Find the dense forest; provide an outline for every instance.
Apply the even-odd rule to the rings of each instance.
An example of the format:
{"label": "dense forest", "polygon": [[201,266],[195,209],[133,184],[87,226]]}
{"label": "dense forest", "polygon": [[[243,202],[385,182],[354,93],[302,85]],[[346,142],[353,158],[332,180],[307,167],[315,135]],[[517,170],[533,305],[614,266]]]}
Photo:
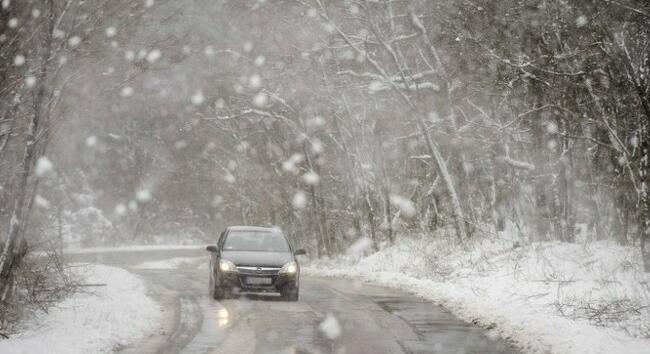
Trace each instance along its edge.
{"label": "dense forest", "polygon": [[[648,197],[650,115],[650,4],[643,0],[505,0],[366,0],[191,1],[195,6],[183,6],[171,0],[141,1],[3,0],[0,12],[0,243],[0,298],[7,302],[18,283],[37,282],[20,263],[29,252],[60,249],[64,240],[88,246],[174,242],[183,234],[208,242],[227,224],[278,225],[299,245],[320,256],[340,253],[360,237],[367,237],[375,250],[413,232],[465,243],[504,231],[516,234],[522,244],[540,241],[583,242],[606,239],[641,248],[646,271],[650,271],[650,207]],[[213,21],[179,21],[198,12],[209,12]],[[159,21],[156,11],[176,13]]]}

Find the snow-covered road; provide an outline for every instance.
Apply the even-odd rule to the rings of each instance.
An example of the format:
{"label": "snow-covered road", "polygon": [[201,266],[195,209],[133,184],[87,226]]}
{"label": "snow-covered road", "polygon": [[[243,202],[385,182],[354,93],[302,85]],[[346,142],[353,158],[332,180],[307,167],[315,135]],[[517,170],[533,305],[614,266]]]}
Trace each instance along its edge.
{"label": "snow-covered road", "polygon": [[[161,304],[165,311],[165,317],[160,329],[146,339],[122,349],[125,353],[383,353],[516,353],[508,344],[487,336],[481,328],[461,321],[444,309],[404,292],[370,285],[350,280],[303,277],[301,285],[301,300],[296,303],[280,301],[272,297],[247,297],[216,302],[207,295],[207,269],[200,259],[204,255],[201,251],[185,249],[174,252],[168,250],[87,254],[74,256],[75,261],[98,261],[127,268],[144,279],[149,295]],[[180,258],[187,262],[177,262]]]}

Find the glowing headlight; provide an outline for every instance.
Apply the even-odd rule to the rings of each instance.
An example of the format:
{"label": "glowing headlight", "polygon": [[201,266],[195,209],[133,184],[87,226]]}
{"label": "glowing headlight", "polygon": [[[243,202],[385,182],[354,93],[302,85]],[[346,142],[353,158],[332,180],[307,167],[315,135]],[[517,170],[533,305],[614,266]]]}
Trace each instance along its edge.
{"label": "glowing headlight", "polygon": [[279,273],[284,274],[295,274],[297,270],[297,266],[296,262],[293,262],[293,261],[286,264],[280,269]]}
{"label": "glowing headlight", "polygon": [[224,272],[234,272],[236,271],[236,267],[233,262],[226,260],[223,259],[219,261],[219,269]]}

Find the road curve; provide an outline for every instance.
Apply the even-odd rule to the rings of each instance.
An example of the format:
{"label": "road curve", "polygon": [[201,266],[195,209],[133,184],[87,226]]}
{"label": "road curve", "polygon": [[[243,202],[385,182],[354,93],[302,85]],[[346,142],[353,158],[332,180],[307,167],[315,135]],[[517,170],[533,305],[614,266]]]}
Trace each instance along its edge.
{"label": "road curve", "polygon": [[[150,266],[145,269],[138,266],[141,262],[176,257],[201,257],[200,251],[179,250],[175,251],[154,251],[101,253],[67,256],[70,261],[99,262],[122,266],[139,275],[145,280],[150,295],[164,307],[166,319],[160,331],[130,346],[117,349],[122,353],[264,353],[345,353],[349,354],[420,353],[518,353],[506,342],[487,336],[482,328],[463,322],[444,309],[407,293],[350,280],[309,277],[302,276],[300,302],[286,302],[272,296],[240,297],[219,302],[209,298],[207,286],[207,268],[200,258],[191,265],[185,265],[175,269],[156,269]],[[318,328],[328,315],[335,317],[341,330],[339,335],[330,331],[330,336]]]}

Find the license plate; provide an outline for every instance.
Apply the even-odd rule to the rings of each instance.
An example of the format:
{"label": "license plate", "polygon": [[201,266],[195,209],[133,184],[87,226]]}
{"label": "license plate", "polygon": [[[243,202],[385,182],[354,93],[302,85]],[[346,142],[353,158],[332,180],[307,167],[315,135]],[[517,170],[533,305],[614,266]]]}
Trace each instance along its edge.
{"label": "license plate", "polygon": [[268,277],[248,277],[247,276],[246,281],[247,284],[264,285],[272,284],[272,278]]}

